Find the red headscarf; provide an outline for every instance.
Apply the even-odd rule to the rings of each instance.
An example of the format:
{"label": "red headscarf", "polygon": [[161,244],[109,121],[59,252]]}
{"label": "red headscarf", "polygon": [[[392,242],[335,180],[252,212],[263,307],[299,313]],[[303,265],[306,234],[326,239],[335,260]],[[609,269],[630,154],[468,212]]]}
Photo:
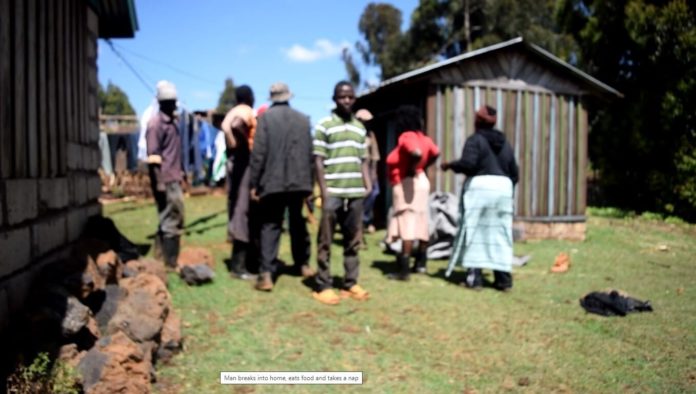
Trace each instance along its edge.
{"label": "red headscarf", "polygon": [[492,107],[486,105],[482,105],[477,111],[475,115],[475,121],[476,125],[479,125],[489,127],[493,127],[497,121],[497,114],[496,110]]}

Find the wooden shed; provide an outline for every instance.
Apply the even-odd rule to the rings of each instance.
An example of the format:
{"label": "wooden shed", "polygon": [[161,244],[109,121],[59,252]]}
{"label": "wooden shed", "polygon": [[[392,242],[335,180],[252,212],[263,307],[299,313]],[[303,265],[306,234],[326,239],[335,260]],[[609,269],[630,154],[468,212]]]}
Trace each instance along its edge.
{"label": "wooden shed", "polygon": [[133,0],[0,0],[0,333],[23,306],[31,283],[45,266],[68,253],[72,242],[79,237],[88,218],[102,213],[98,199],[102,186],[97,171],[100,164],[98,107],[97,38],[133,37],[138,28]]}
{"label": "wooden shed", "polygon": [[[396,107],[405,104],[415,105],[423,111],[426,131],[441,149],[441,160],[450,161],[460,156],[466,138],[474,132],[474,111],[483,103],[498,109],[497,128],[503,130],[512,145],[520,167],[520,180],[515,192],[515,226],[524,238],[551,238],[584,239],[588,158],[587,150],[589,128],[586,102],[590,98],[611,99],[621,97],[619,92],[551,54],[519,37],[511,40],[477,50],[385,80],[377,89],[359,97],[355,108],[368,108],[375,116],[375,128],[383,158],[394,147],[398,137],[393,128]],[[429,175],[433,191],[444,191],[459,194],[464,180],[462,176],[432,168]],[[390,203],[390,193],[382,175],[382,197],[377,202],[385,212]],[[379,174],[384,175],[384,163]]]}

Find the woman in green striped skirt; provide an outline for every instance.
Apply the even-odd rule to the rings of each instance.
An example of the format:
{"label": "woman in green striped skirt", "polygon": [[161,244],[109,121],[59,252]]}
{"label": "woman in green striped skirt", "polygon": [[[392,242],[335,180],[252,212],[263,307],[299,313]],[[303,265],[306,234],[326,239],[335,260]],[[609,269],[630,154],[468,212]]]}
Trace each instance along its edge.
{"label": "woman in green striped skirt", "polygon": [[489,106],[482,106],[476,113],[475,124],[476,132],[467,139],[460,159],[447,163],[442,163],[440,168],[464,174],[467,178],[462,191],[460,206],[460,222],[446,277],[450,275],[455,266],[460,265],[467,269],[466,281],[462,285],[474,289],[481,289],[483,285],[482,269],[493,269],[495,280],[494,287],[502,291],[509,291],[513,285],[511,272],[513,252],[512,224],[513,218],[513,189],[518,180],[518,168],[512,148],[501,131],[494,129],[497,118],[495,109]]}

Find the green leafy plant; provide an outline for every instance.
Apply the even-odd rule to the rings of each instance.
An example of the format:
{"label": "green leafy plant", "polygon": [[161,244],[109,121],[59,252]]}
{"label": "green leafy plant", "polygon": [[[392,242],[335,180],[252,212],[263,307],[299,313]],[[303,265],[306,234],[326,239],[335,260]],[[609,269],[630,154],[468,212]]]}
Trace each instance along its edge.
{"label": "green leafy plant", "polygon": [[627,218],[635,216],[635,212],[621,209],[614,207],[588,207],[587,211],[589,215],[598,217],[611,218]]}
{"label": "green leafy plant", "polygon": [[77,373],[74,369],[65,363],[59,362],[53,364],[47,352],[43,352],[38,354],[28,366],[20,365],[12,375],[8,377],[7,392],[14,394],[54,393],[67,394],[77,394],[80,392]]}

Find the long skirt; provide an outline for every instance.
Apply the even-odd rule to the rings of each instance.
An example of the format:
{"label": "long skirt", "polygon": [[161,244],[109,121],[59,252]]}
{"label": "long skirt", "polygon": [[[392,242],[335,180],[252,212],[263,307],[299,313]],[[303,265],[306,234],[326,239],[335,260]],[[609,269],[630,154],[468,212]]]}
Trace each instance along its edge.
{"label": "long skirt", "polygon": [[238,188],[236,194],[236,198],[234,202],[232,217],[228,224],[228,231],[232,239],[235,240],[245,242],[250,242],[249,215],[250,202],[249,175],[248,165],[244,170],[241,180],[238,184]]}
{"label": "long skirt", "polygon": [[485,175],[468,178],[462,190],[460,210],[460,222],[446,276],[450,275],[455,266],[459,265],[468,268],[478,268],[506,272],[510,272],[512,267],[513,247],[512,225],[513,217],[513,185],[509,178],[502,176]]}
{"label": "long skirt", "polygon": [[400,239],[406,241],[420,240],[429,241],[429,220],[428,197],[430,190],[430,184],[427,175],[422,172],[413,177],[407,177],[403,179],[401,183],[393,186],[393,215],[389,223],[387,234],[387,242],[390,243]]}

